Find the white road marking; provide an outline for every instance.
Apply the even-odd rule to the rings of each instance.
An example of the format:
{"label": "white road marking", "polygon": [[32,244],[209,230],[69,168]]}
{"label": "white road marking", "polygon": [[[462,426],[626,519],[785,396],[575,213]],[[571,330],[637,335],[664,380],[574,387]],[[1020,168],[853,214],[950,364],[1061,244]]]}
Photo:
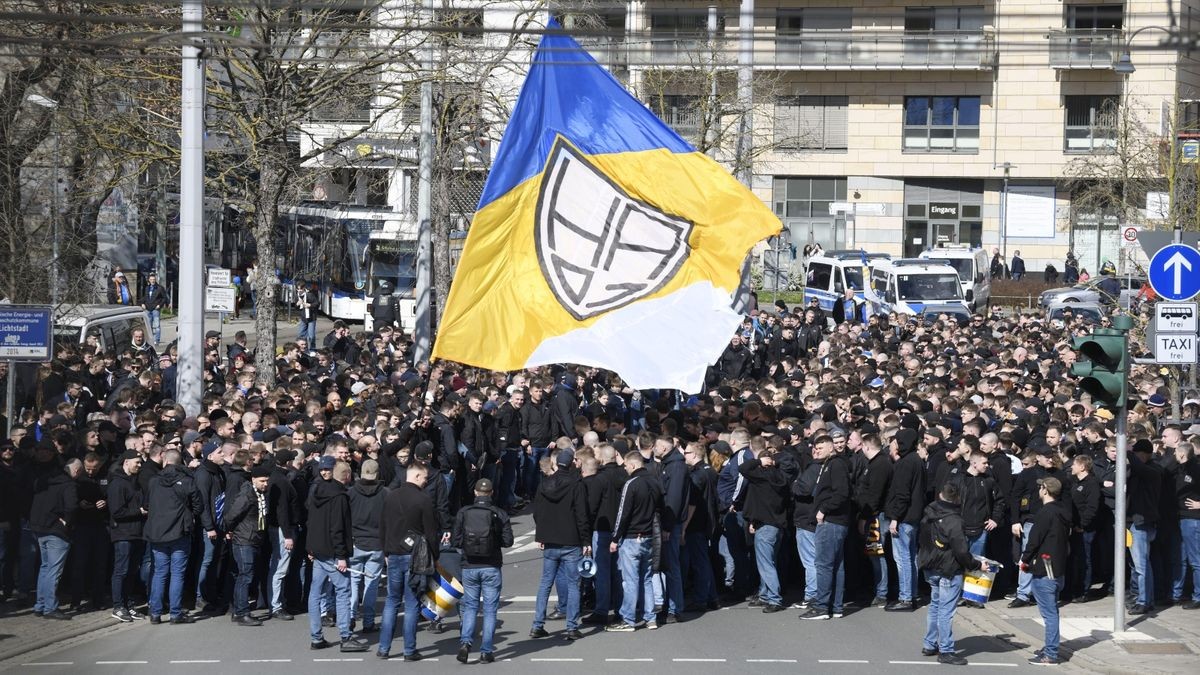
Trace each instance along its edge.
{"label": "white road marking", "polygon": [[675,658],[671,661],[682,663],[722,663],[726,662],[726,659],[722,658]]}
{"label": "white road marking", "polygon": [[121,661],[97,661],[95,665],[144,665],[149,662],[142,660],[123,660]]}
{"label": "white road marking", "polygon": [[220,663],[220,660],[172,660],[168,662],[171,664],[211,664]]}
{"label": "white road marking", "polygon": [[606,658],[605,661],[608,662],[653,662],[654,658]]}
{"label": "white road marking", "polygon": [[502,615],[507,614],[532,614],[536,613],[536,610],[498,610],[498,614]]}
{"label": "white road marking", "polygon": [[795,659],[746,659],[746,663],[783,663],[794,664],[799,662]]}
{"label": "white road marking", "polygon": [[1013,663],[991,662],[968,662],[968,665],[973,666],[1003,667],[1016,667],[1020,664]]}
{"label": "white road marking", "polygon": [[314,658],[313,661],[316,662],[362,662],[364,658]]}
{"label": "white road marking", "polygon": [[581,662],[584,660],[581,658],[531,658],[530,661],[533,662]]}
{"label": "white road marking", "polygon": [[536,602],[538,596],[512,596],[505,598],[501,598],[501,602]]}
{"label": "white road marking", "polygon": [[926,665],[931,666],[938,665],[937,661],[890,661],[887,663],[894,665]]}
{"label": "white road marking", "polygon": [[74,662],[28,662],[20,665],[25,666],[36,667],[41,666],[69,666],[74,664]]}
{"label": "white road marking", "polygon": [[837,664],[866,664],[870,662],[866,660],[840,659],[818,659],[818,663]]}
{"label": "white road marking", "polygon": [[242,659],[239,663],[290,663],[292,659]]}

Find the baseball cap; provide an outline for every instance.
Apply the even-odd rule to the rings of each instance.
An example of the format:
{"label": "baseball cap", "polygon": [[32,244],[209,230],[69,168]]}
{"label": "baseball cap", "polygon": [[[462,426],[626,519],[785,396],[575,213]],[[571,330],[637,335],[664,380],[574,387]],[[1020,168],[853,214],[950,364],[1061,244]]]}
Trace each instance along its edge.
{"label": "baseball cap", "polygon": [[272,471],[271,465],[261,464],[254,467],[251,472],[251,478],[259,478],[261,477],[270,478]]}
{"label": "baseball cap", "polygon": [[141,455],[136,451],[131,449],[127,449],[121,454],[120,459],[122,462],[133,459],[141,459]]}
{"label": "baseball cap", "polygon": [[196,441],[201,438],[201,434],[197,431],[188,431],[183,434],[182,441],[182,446],[188,446]]}
{"label": "baseball cap", "polygon": [[364,382],[356,382],[353,386],[352,384],[350,391],[353,396],[358,396],[370,386]]}
{"label": "baseball cap", "polygon": [[474,491],[480,493],[489,494],[493,492],[494,487],[492,481],[486,478],[481,478],[474,483]]}
{"label": "baseball cap", "polygon": [[219,338],[221,335],[220,331],[210,330],[205,333],[205,338]]}
{"label": "baseball cap", "polygon": [[568,466],[573,462],[575,455],[575,451],[568,449],[559,452],[556,461],[559,466]]}
{"label": "baseball cap", "polygon": [[379,466],[377,461],[371,459],[367,459],[361,464],[360,475],[363,480],[374,480],[378,478],[379,470]]}
{"label": "baseball cap", "polygon": [[336,458],[331,455],[325,455],[320,458],[318,465],[319,470],[332,470],[336,463]]}
{"label": "baseball cap", "polygon": [[433,444],[429,441],[422,441],[416,445],[412,452],[412,458],[422,462],[426,462],[431,459],[433,452]]}

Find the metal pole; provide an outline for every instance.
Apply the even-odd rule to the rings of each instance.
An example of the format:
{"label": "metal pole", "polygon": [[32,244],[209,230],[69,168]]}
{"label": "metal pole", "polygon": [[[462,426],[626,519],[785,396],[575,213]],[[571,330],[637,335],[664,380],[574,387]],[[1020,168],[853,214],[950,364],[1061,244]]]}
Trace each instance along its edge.
{"label": "metal pole", "polygon": [[[738,91],[738,103],[741,109],[736,147],[737,177],[748,188],[752,187],[753,169],[752,164],[753,94],[754,38],[754,0],[741,0],[739,19],[739,42],[737,83]],[[750,279],[751,257],[748,253],[743,263],[739,287],[734,296],[733,308],[740,313],[748,313],[751,297]]]}
{"label": "metal pole", "polygon": [[707,21],[707,35],[709,42],[708,46],[710,63],[710,71],[708,75],[711,79],[710,84],[706,142],[708,153],[715,158],[719,139],[719,120],[717,54],[718,7],[711,4],[708,8]]}
{"label": "metal pole", "polygon": [[53,212],[51,220],[52,238],[52,258],[50,266],[51,305],[58,308],[60,296],[60,281],[59,277],[60,261],[60,235],[61,229],[59,225],[60,212],[59,197],[59,169],[61,162],[61,133],[58,127],[56,114],[55,119],[55,160],[53,169],[52,190],[52,204]]}
{"label": "metal pole", "polygon": [[[203,337],[203,317],[202,277],[204,253],[203,228],[204,171],[203,136],[204,69],[199,43],[200,37],[185,42],[182,51],[181,126],[179,268],[178,337],[178,371],[177,400],[191,416],[200,413],[202,393]],[[182,0],[182,30],[184,34],[202,32],[203,0]]]}
{"label": "metal pole", "polygon": [[[1115,509],[1114,538],[1114,633],[1124,632],[1125,628],[1126,548],[1126,492],[1127,470],[1127,439],[1126,435],[1128,411],[1125,406],[1117,411],[1116,444]],[[1129,348],[1126,335],[1126,350]]]}
{"label": "metal pole", "polygon": [[1001,254],[1003,260],[1007,265],[1007,201],[1009,186],[1010,168],[1010,164],[1006,162],[1003,166],[1004,171],[1002,193],[1002,199],[1000,204]]}
{"label": "metal pole", "polygon": [[11,431],[15,425],[14,418],[14,412],[15,410],[14,401],[16,393],[15,383],[16,379],[15,362],[11,360],[7,361],[8,366],[8,370],[6,382],[6,396],[5,411],[6,427],[5,434],[7,438],[11,435]]}
{"label": "metal pole", "polygon": [[[418,232],[418,242],[416,260],[414,348],[415,362],[427,361],[431,356],[432,330],[431,297],[432,293],[432,234],[431,212],[433,145],[433,88],[434,52],[432,42],[433,36],[428,34],[423,50],[423,60],[424,79],[421,83],[419,153],[419,177],[417,208]],[[424,0],[425,20],[433,22],[433,0]]]}
{"label": "metal pole", "polygon": [[157,171],[158,181],[156,218],[155,269],[159,282],[164,288],[170,289],[166,266],[166,227],[165,218],[166,210],[165,205],[166,187],[163,178],[163,171],[161,167]]}

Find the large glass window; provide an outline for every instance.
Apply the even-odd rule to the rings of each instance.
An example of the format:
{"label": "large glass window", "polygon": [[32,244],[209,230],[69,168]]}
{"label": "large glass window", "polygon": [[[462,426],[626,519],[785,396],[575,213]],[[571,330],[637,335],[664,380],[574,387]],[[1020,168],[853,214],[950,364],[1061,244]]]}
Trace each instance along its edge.
{"label": "large glass window", "polygon": [[1116,145],[1117,109],[1118,101],[1116,95],[1081,95],[1065,97],[1065,114],[1064,151],[1070,153],[1108,152],[1114,150]]}
{"label": "large glass window", "polygon": [[1079,31],[1083,30],[1102,31],[1120,30],[1123,26],[1123,15],[1122,4],[1107,4],[1105,5],[1067,5],[1066,10],[1066,25],[1070,29]]}
{"label": "large glass window", "polygon": [[979,31],[983,28],[985,14],[982,6],[952,7],[905,7],[905,31],[910,32],[949,31]]}
{"label": "large glass window", "polygon": [[909,151],[977,153],[979,148],[980,96],[915,96],[906,98],[904,116],[904,150]]}
{"label": "large glass window", "polygon": [[848,142],[848,96],[788,96],[777,98],[775,106],[775,143],[780,149],[829,150],[846,150]]}
{"label": "large glass window", "polygon": [[832,202],[846,200],[846,178],[776,178],[774,189],[774,197],[776,213],[780,218],[831,218],[829,207]]}

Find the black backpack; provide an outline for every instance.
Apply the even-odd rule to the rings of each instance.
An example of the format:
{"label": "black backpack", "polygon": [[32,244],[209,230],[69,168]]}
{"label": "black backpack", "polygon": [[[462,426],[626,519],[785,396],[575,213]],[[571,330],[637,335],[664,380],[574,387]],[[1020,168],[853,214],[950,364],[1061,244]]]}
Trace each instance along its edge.
{"label": "black backpack", "polygon": [[486,507],[473,505],[463,508],[463,554],[468,558],[490,558],[499,550],[496,528],[498,517],[494,511]]}

